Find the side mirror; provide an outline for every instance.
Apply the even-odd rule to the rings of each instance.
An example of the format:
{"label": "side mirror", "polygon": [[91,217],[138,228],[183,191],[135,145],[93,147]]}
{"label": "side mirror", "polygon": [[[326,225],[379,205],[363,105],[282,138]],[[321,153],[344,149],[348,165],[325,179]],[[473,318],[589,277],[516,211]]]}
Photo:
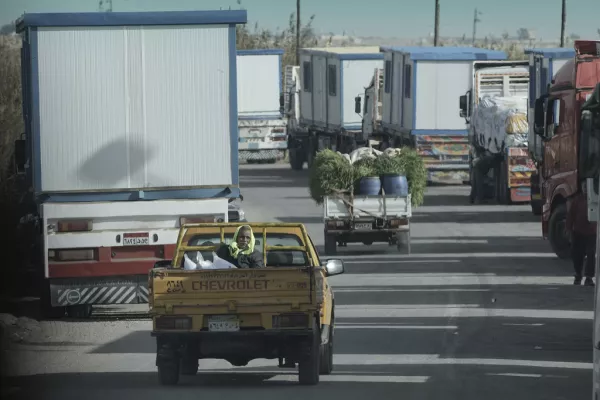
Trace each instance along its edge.
{"label": "side mirror", "polygon": [[546,116],[545,112],[547,97],[547,95],[545,95],[537,99],[536,98],[534,109],[534,132],[539,136],[543,138],[545,137],[545,122]]}
{"label": "side mirror", "polygon": [[336,259],[331,259],[326,261],[325,267],[327,275],[328,276],[332,276],[342,274],[344,273],[344,265],[342,260]]}
{"label": "side mirror", "polygon": [[361,114],[361,108],[362,110],[361,103],[361,98],[360,96],[356,96],[355,99],[355,113],[357,114]]}
{"label": "side mirror", "polygon": [[159,260],[161,261],[157,261],[154,265],[153,268],[168,268],[171,266],[172,262],[172,260]]}
{"label": "side mirror", "polygon": [[15,141],[14,160],[15,158],[15,171],[18,175],[24,173],[25,167],[27,160],[26,141],[23,139],[19,139]]}

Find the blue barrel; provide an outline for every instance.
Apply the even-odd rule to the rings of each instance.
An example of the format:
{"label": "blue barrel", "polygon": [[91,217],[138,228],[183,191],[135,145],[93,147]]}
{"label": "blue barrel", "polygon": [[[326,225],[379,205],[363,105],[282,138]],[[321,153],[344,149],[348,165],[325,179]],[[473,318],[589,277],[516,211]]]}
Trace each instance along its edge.
{"label": "blue barrel", "polygon": [[379,195],[381,188],[381,181],[379,177],[362,177],[359,183],[359,194],[364,195]]}
{"label": "blue barrel", "polygon": [[386,174],[382,176],[383,189],[386,195],[408,196],[408,184],[406,176],[400,175],[390,175]]}

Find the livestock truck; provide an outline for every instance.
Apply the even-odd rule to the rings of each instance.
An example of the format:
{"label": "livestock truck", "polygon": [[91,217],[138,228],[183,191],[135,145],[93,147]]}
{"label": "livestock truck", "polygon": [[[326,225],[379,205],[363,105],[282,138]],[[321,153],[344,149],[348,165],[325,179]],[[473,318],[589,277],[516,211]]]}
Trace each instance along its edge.
{"label": "livestock truck", "polygon": [[[592,93],[600,81],[600,41],[579,40],[574,42],[575,55],[561,66],[556,73],[546,93],[537,98],[534,105],[534,133],[542,139],[543,147],[540,175],[544,203],[542,213],[542,232],[544,239],[549,240],[551,247],[558,257],[565,259],[570,258],[570,241],[565,228],[565,221],[568,208],[568,200],[581,191],[581,184],[585,179],[595,177],[592,173],[598,161],[598,155],[592,152],[596,145],[597,121],[591,111],[583,105],[592,98]],[[593,205],[598,196],[597,180],[591,179],[587,197]],[[593,132],[586,135],[582,132]]]}
{"label": "livestock truck", "polygon": [[542,165],[543,155],[543,143],[540,137],[535,134],[534,129],[534,114],[535,100],[547,92],[548,85],[552,82],[555,74],[567,61],[575,56],[575,51],[571,48],[533,48],[524,50],[529,59],[530,82],[529,89],[529,105],[528,114],[529,134],[528,141],[529,153],[536,167],[536,171],[533,172],[530,177],[531,197],[531,207],[533,215],[541,215],[543,203],[541,184],[541,176],[539,173]]}
{"label": "livestock truck", "polygon": [[[373,118],[369,116],[364,129],[380,140],[380,148],[408,146],[415,149],[422,157],[428,172],[428,183],[462,184],[469,181],[469,144],[468,135],[463,119],[452,110],[458,96],[464,93],[471,87],[473,79],[472,71],[475,60],[506,60],[505,52],[467,47],[380,47],[381,51],[384,55],[383,80],[375,75],[372,83],[383,86],[382,92],[376,87],[372,90],[378,94],[376,101],[381,103],[381,116]],[[360,110],[360,105],[357,99],[356,110]],[[371,104],[364,109],[373,109]]]}
{"label": "livestock truck", "polygon": [[535,166],[528,153],[528,140],[527,103],[529,84],[528,61],[474,61],[470,72],[471,84],[467,93],[459,97],[459,115],[465,119],[469,132],[470,149],[469,154],[469,171],[471,191],[469,197],[471,203],[478,202],[491,198],[501,204],[522,203],[531,201],[530,184],[530,176],[535,170]]}
{"label": "livestock truck", "polygon": [[96,304],[131,304],[148,302],[148,273],[157,260],[172,258],[180,226],[185,223],[228,221],[228,202],[239,197],[236,25],[247,23],[246,10],[228,11],[136,12],[24,14],[16,26],[22,38],[22,71],[24,134],[15,144],[15,162],[20,175],[26,213],[23,218],[31,235],[19,238],[21,243],[35,243],[23,253],[37,260],[44,283],[42,304],[48,316],[88,317]]}
{"label": "livestock truck", "polygon": [[284,51],[280,49],[254,49],[250,50],[237,50],[238,96],[239,161],[244,162],[274,162],[283,158],[287,149],[287,122],[282,113],[280,101],[282,90],[281,78],[282,58]]}
{"label": "livestock truck", "polygon": [[369,79],[374,68],[382,68],[383,56],[377,47],[360,46],[354,47],[305,48],[301,50],[299,67],[286,70],[286,94],[289,98],[285,102],[288,115],[288,143],[289,161],[292,169],[301,170],[305,162],[310,166],[317,152],[323,149],[330,149],[348,154],[360,147],[368,146],[368,137],[364,135],[361,117],[354,113],[355,96],[364,91],[364,85]]}

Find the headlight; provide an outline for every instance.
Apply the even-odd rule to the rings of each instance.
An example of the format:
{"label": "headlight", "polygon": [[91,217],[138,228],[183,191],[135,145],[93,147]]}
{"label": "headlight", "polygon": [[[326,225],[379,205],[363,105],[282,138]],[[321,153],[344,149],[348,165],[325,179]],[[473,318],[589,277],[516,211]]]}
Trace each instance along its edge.
{"label": "headlight", "polygon": [[240,209],[238,212],[238,216],[239,220],[244,220],[245,218],[245,213],[244,211]]}

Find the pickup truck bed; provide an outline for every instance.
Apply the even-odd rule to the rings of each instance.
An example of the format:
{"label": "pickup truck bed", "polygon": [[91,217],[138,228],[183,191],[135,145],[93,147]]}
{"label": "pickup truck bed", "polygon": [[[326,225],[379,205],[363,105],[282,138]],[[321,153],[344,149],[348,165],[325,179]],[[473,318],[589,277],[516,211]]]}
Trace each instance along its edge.
{"label": "pickup truck bed", "polygon": [[344,246],[351,242],[369,245],[375,242],[385,242],[391,245],[396,244],[399,250],[406,250],[410,255],[410,219],[412,215],[411,196],[383,195],[358,195],[351,199],[350,196],[328,196],[324,198],[325,253],[332,256],[337,250],[337,245]]}

